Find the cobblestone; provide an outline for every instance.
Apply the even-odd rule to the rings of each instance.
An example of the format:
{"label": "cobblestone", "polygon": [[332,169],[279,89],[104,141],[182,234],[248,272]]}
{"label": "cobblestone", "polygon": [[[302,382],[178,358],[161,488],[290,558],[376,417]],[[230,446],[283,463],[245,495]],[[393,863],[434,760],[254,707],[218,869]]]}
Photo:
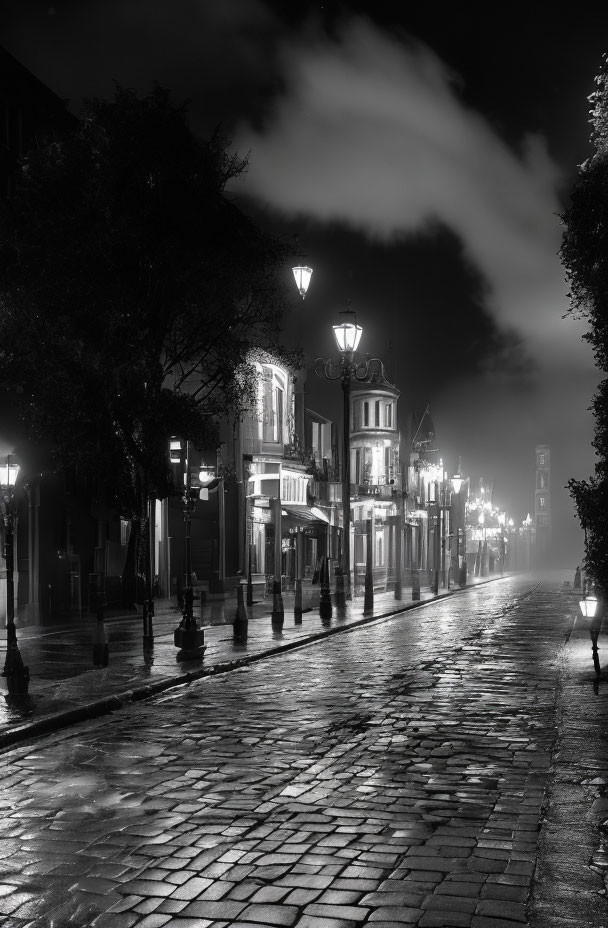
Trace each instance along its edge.
{"label": "cobblestone", "polygon": [[9,751],[0,781],[0,836],[10,854],[0,879],[0,913],[10,917],[15,928],[49,928],[51,918],[62,928],[190,928],[273,928],[358,928],[363,925],[498,928],[525,923],[551,755],[555,743],[557,658],[572,621],[561,591],[548,586],[521,600],[534,586],[529,580],[508,579],[385,621],[334,636],[306,648],[222,677],[214,676],[135,705],[115,715]]}

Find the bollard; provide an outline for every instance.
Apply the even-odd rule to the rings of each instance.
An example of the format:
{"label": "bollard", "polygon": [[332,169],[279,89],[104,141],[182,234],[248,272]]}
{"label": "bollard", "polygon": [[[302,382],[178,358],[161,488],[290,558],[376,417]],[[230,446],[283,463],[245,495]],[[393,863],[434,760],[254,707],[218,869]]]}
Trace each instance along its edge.
{"label": "bollard", "polygon": [[284,622],[284,610],[281,586],[281,581],[275,579],[273,582],[273,606],[271,614],[271,618],[272,628],[276,630],[282,630]]}
{"label": "bollard", "polygon": [[320,616],[323,621],[330,620],[333,612],[332,608],[330,584],[329,581],[329,563],[327,557],[323,557],[321,565],[321,587],[319,607]]}
{"label": "bollard", "polygon": [[373,613],[374,605],[373,577],[373,550],[372,527],[372,519],[366,519],[366,560],[363,615],[368,615]]}
{"label": "bollard", "polygon": [[242,585],[237,586],[237,607],[235,619],[233,625],[233,638],[235,642],[246,642],[248,633],[248,613],[244,601]]}
{"label": "bollard", "polygon": [[344,610],[346,605],[345,586],[345,580],[342,568],[338,568],[335,573],[336,584],[335,591],[335,599],[337,610]]}
{"label": "bollard", "polygon": [[459,569],[459,576],[458,580],[460,588],[465,588],[467,584],[467,564],[465,559],[462,565]]}
{"label": "bollard", "polygon": [[294,608],[294,624],[298,625],[302,624],[302,581],[298,577],[295,581]]}
{"label": "bollard", "polygon": [[154,615],[154,604],[152,600],[144,600],[142,613],[143,617],[143,643],[144,649],[148,649],[154,646],[153,624],[152,620]]}
{"label": "bollard", "polygon": [[102,608],[98,608],[95,634],[93,648],[93,662],[95,667],[107,667],[109,662],[109,648],[106,635],[104,621],[104,614]]}
{"label": "bollard", "polygon": [[418,570],[412,570],[412,601],[420,601],[420,579]]}

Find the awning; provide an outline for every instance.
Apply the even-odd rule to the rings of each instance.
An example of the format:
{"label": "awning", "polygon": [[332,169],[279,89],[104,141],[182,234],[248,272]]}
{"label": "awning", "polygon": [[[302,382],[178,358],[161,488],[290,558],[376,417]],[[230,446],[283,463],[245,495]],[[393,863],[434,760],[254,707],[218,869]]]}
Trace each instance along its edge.
{"label": "awning", "polygon": [[294,507],[282,506],[282,516],[298,522],[320,522],[329,524],[329,519],[321,510],[316,507]]}

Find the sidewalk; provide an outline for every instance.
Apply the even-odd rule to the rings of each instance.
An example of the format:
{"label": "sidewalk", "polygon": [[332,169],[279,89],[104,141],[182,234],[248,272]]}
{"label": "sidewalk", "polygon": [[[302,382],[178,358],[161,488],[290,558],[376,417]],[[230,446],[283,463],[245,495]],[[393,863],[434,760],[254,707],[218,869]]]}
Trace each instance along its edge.
{"label": "sidewalk", "polygon": [[[182,617],[173,602],[166,600],[155,601],[154,649],[144,652],[141,615],[136,614],[108,617],[104,622],[109,654],[108,667],[95,667],[93,663],[93,644],[97,622],[92,616],[58,627],[31,626],[17,629],[19,650],[30,673],[29,696],[22,704],[10,704],[4,679],[0,681],[0,750],[21,741],[114,711],[130,702],[145,698],[204,676],[225,672],[354,626],[418,607],[429,601],[460,593],[458,586],[434,596],[427,587],[420,591],[420,601],[411,601],[411,588],[404,588],[402,599],[396,600],[393,592],[375,593],[373,614],[363,616],[363,595],[355,597],[341,613],[334,606],[332,619],[321,621],[318,608],[318,587],[314,588],[316,598],[304,595],[304,612],[301,625],[294,625],[293,592],[283,592],[285,618],[282,632],[273,631],[271,623],[272,596],[249,607],[249,630],[247,643],[233,643],[232,624],[236,610],[236,598],[200,607],[195,603],[194,615],[205,630],[206,648],[204,656],[179,661],[172,634]],[[502,578],[498,575],[485,578],[472,578],[466,589]],[[3,629],[0,658],[3,667],[6,653],[6,633]]]}

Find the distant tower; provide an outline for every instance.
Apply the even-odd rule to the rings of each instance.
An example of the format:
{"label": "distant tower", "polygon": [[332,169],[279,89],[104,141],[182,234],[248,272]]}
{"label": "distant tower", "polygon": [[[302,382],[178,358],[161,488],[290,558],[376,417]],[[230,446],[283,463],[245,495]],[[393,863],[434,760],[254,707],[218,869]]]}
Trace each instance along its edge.
{"label": "distant tower", "polygon": [[535,506],[536,550],[535,561],[537,566],[547,566],[550,560],[551,540],[551,515],[550,492],[550,450],[549,445],[536,445],[536,473]]}

